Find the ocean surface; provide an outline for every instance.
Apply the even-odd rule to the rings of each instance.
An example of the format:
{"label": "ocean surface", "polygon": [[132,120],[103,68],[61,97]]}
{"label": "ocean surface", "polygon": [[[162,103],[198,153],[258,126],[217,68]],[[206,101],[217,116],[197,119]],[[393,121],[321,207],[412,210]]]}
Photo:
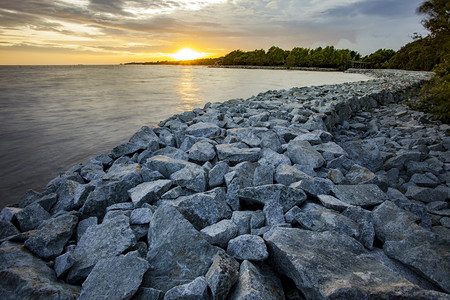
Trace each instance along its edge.
{"label": "ocean surface", "polygon": [[152,126],[174,114],[200,107],[209,102],[224,101],[235,98],[248,98],[261,92],[277,89],[288,89],[294,87],[333,84],[370,79],[364,75],[335,72],[323,72],[274,70],[221,69],[198,66],[155,66],[133,65],[111,65],[109,66],[0,66],[0,208],[12,203],[16,203],[29,188],[42,192],[48,182],[73,165],[87,162],[90,157],[94,157],[102,153],[109,153],[114,146],[126,141],[141,127],[145,125]]}

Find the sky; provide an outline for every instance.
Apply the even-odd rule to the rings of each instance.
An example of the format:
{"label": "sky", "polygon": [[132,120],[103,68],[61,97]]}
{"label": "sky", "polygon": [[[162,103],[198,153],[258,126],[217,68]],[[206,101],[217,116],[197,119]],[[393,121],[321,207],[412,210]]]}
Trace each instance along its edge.
{"label": "sky", "polygon": [[111,64],[175,59],[174,53],[184,48],[189,48],[210,57],[218,57],[237,49],[247,51],[257,49],[268,49],[274,45],[289,50],[295,47],[313,48],[330,45],[340,49],[347,48],[367,55],[381,48],[397,50],[410,41],[413,33],[427,34],[420,22],[423,17],[415,13],[422,0],[260,0],[108,0],[0,0],[0,65],[59,64]]}

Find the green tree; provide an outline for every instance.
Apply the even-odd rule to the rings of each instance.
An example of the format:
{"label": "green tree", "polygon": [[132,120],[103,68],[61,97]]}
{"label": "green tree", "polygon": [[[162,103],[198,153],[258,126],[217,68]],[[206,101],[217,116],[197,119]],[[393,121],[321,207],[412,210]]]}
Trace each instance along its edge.
{"label": "green tree", "polygon": [[288,56],[288,53],[284,50],[278,47],[274,46],[273,46],[268,50],[267,55],[267,59],[268,65],[273,66],[279,66],[284,65],[286,57]]}
{"label": "green tree", "polygon": [[363,61],[369,63],[369,67],[378,69],[382,68],[386,68],[389,66],[389,62],[390,60],[396,53],[394,50],[390,49],[380,49],[375,52],[363,58]]}

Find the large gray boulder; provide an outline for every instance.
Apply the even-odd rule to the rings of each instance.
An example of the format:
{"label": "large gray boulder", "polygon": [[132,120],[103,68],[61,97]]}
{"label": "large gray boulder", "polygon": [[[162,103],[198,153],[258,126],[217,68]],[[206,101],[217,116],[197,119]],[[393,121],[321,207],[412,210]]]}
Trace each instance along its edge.
{"label": "large gray boulder", "polygon": [[178,185],[185,188],[192,190],[196,192],[202,192],[206,190],[207,184],[207,175],[204,169],[200,166],[196,164],[190,163],[182,169],[175,172],[170,175],[170,178],[174,184]]}
{"label": "large gray boulder", "polygon": [[166,180],[162,179],[150,182],[145,182],[138,185],[127,191],[135,207],[139,207],[146,203],[151,204],[158,200],[163,194],[169,190],[172,185],[172,180]]}
{"label": "large gray boulder", "polygon": [[0,299],[52,299],[56,300],[65,299],[77,299],[80,292],[80,288],[76,286],[70,285],[57,280],[54,270],[47,266],[45,262],[25,249],[22,245],[8,242],[5,242],[0,245],[0,275],[2,280],[0,280]]}
{"label": "large gray boulder", "polygon": [[241,260],[245,260],[262,261],[268,258],[267,248],[262,238],[256,235],[245,234],[237,237],[229,241],[227,249],[227,253],[231,256],[237,259]]}
{"label": "large gray boulder", "polygon": [[19,225],[20,230],[23,232],[35,229],[45,220],[50,219],[50,214],[43,208],[39,204],[35,203],[29,205],[16,213],[15,212],[15,217]]}
{"label": "large gray boulder", "polygon": [[315,232],[293,228],[276,228],[263,235],[271,252],[271,259],[278,272],[291,278],[307,299],[394,299],[398,298],[413,299],[419,298],[430,299],[439,294],[431,291],[424,291],[387,267],[373,256],[356,240],[347,236],[332,232]]}
{"label": "large gray boulder", "polygon": [[186,134],[191,135],[197,137],[203,137],[210,138],[216,136],[217,136],[221,133],[221,129],[217,125],[213,123],[204,122],[200,122],[189,126],[186,130]]}
{"label": "large gray boulder", "polygon": [[204,237],[204,235],[197,231],[192,224],[187,221],[177,209],[170,205],[161,205],[154,213],[148,235],[149,248],[147,260],[152,267],[145,274],[142,286],[166,291],[178,285],[188,283],[192,281],[199,276],[203,276],[208,270],[217,252],[223,250],[210,244]]}
{"label": "large gray boulder", "polygon": [[302,227],[314,231],[322,232],[325,231],[332,231],[347,235],[354,238],[358,238],[360,234],[359,231],[359,226],[353,221],[345,216],[334,211],[329,210],[319,205],[312,203],[308,203],[301,208],[301,212],[295,214],[294,218]]}
{"label": "large gray boulder", "polygon": [[50,219],[42,224],[34,235],[25,241],[24,245],[32,252],[44,259],[53,259],[61,254],[66,244],[73,234],[78,222],[78,218],[71,214],[66,214],[55,218]]}
{"label": "large gray boulder", "polygon": [[102,224],[90,226],[81,237],[73,253],[76,261],[74,265],[69,271],[67,281],[73,283],[81,283],[89,274],[97,262],[101,259],[116,256],[133,247],[136,245],[136,239],[134,234],[129,225],[129,218],[124,216],[117,216],[117,217],[105,220]]}
{"label": "large gray boulder", "polygon": [[266,268],[262,270],[251,262],[246,260],[240,265],[239,278],[237,283],[229,297],[230,300],[247,299],[274,300],[280,300],[285,299],[283,289],[279,278],[272,272]]}
{"label": "large gray boulder", "polygon": [[223,219],[226,219],[231,217],[232,212],[226,202],[225,193],[223,188],[217,188],[205,193],[199,193],[187,196],[180,197],[176,200],[169,203],[174,206],[182,213],[185,218],[193,224],[196,228],[200,230],[210,225],[214,224]]}
{"label": "large gray boulder", "polygon": [[373,184],[364,184],[360,185],[335,185],[332,187],[332,191],[336,197],[341,201],[346,203],[350,205],[360,206],[364,208],[372,207],[382,203],[388,199],[386,195],[377,185]]}
{"label": "large gray boulder", "polygon": [[165,178],[169,178],[171,174],[176,172],[191,164],[184,160],[172,158],[168,156],[162,155],[157,155],[148,159],[146,163],[147,167],[151,170],[159,171]]}
{"label": "large gray boulder", "polygon": [[222,248],[226,248],[229,241],[230,240],[238,235],[238,231],[239,229],[237,225],[233,222],[231,220],[225,219],[204,228],[200,231],[207,236],[207,239],[211,244],[216,245]]}
{"label": "large gray boulder", "polygon": [[283,207],[283,212],[286,212],[294,206],[299,205],[305,201],[307,197],[303,190],[294,188],[288,187],[282,184],[271,184],[269,185],[264,185],[260,186],[243,188],[238,190],[238,195],[241,201],[247,204],[255,204],[264,205],[272,200],[278,201]]}
{"label": "large gray boulder", "polygon": [[304,166],[308,166],[314,169],[322,166],[325,162],[325,161],[321,154],[311,146],[309,142],[305,141],[293,141],[288,142],[287,150],[287,154],[290,159],[294,164],[298,164]]}
{"label": "large gray boulder", "polygon": [[216,154],[214,146],[210,143],[201,141],[194,144],[189,150],[189,159],[192,160],[197,161],[204,162],[212,160],[215,156]]}
{"label": "large gray boulder", "polygon": [[60,211],[70,211],[76,208],[75,201],[75,193],[76,189],[80,186],[80,183],[71,180],[67,180],[60,186],[59,187],[56,192],[58,196],[58,199],[56,203],[51,209],[52,214],[56,213]]}
{"label": "large gray boulder", "polygon": [[247,161],[248,162],[254,162],[258,161],[260,157],[261,149],[259,148],[239,148],[232,144],[221,144],[216,146],[217,151],[219,160],[227,162],[236,163]]}
{"label": "large gray boulder", "polygon": [[293,166],[284,164],[279,164],[275,171],[275,175],[274,178],[277,183],[282,184],[288,186],[293,183],[297,182],[303,179],[310,178],[310,176],[309,175]]}
{"label": "large gray boulder", "polygon": [[378,238],[384,242],[384,250],[388,256],[395,259],[412,268],[440,287],[447,292],[450,292],[450,280],[448,274],[450,267],[450,239],[446,239],[424,229],[414,222],[419,218],[415,215],[401,209],[391,202],[387,201],[372,211],[375,228],[375,232]]}
{"label": "large gray boulder", "polygon": [[218,252],[215,256],[212,264],[205,276],[208,285],[211,290],[213,299],[220,300],[225,300],[230,291],[230,290],[237,281],[239,277],[239,263],[233,258],[223,252]]}
{"label": "large gray boulder", "polygon": [[93,269],[82,286],[82,291],[78,300],[100,299],[119,300],[130,299],[137,291],[142,281],[143,276],[149,267],[148,262],[144,259],[138,257],[137,250],[124,255],[114,256],[100,260]]}
{"label": "large gray boulder", "polygon": [[350,158],[356,163],[367,168],[373,172],[377,171],[383,166],[383,161],[380,150],[375,142],[371,140],[358,140],[346,142],[341,145],[343,149],[347,152]]}
{"label": "large gray boulder", "polygon": [[147,126],[143,126],[130,138],[129,142],[140,146],[142,149],[146,148],[152,151],[159,149],[160,140],[156,134],[152,129]]}

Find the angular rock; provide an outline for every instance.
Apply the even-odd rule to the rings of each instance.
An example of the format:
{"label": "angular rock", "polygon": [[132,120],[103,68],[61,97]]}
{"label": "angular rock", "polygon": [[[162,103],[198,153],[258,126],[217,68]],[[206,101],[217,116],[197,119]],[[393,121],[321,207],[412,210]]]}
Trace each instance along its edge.
{"label": "angular rock", "polygon": [[423,229],[415,223],[419,218],[415,215],[398,207],[394,203],[387,201],[375,208],[372,212],[376,236],[383,242],[391,240],[402,240],[407,236],[412,234]]}
{"label": "angular rock", "polygon": [[20,230],[23,232],[35,229],[45,220],[50,219],[50,214],[45,210],[40,205],[35,203],[27,206],[23,209],[15,214],[16,219],[19,224]]}
{"label": "angular rock", "polygon": [[193,299],[206,300],[210,299],[207,282],[203,276],[201,276],[192,281],[192,282],[174,287],[167,291],[164,297],[165,300]]}
{"label": "angular rock", "polygon": [[275,169],[274,169],[272,165],[266,164],[264,165],[259,165],[255,170],[253,181],[253,185],[256,186],[269,184],[273,184],[274,174]]}
{"label": "angular rock", "polygon": [[226,248],[229,241],[234,238],[238,235],[238,227],[235,223],[230,220],[226,219],[227,220],[222,220],[216,223],[206,227],[201,230],[207,237],[207,239],[211,244],[216,245],[222,248]]}
{"label": "angular rock", "polygon": [[225,174],[229,172],[229,167],[227,163],[225,162],[218,162],[209,172],[209,185],[211,188],[216,187],[223,184]]}
{"label": "angular rock", "polygon": [[320,152],[325,153],[330,153],[334,156],[342,156],[340,155],[348,156],[348,155],[344,149],[337,144],[333,142],[326,142],[328,143],[323,143],[316,145],[313,146],[314,149]]}
{"label": "angular rock", "polygon": [[229,297],[230,300],[245,299],[277,300],[285,299],[281,283],[275,274],[267,269],[262,270],[252,263],[247,260],[245,260],[240,267],[238,282]]}
{"label": "angular rock", "polygon": [[76,187],[74,195],[74,201],[73,203],[75,207],[82,207],[86,201],[89,195],[95,188],[95,186],[90,184],[82,184],[77,187]]}
{"label": "angular rock", "polygon": [[170,175],[170,178],[174,184],[178,185],[197,192],[202,192],[206,190],[207,182],[207,174],[203,168],[195,164],[189,164],[182,169]]}
{"label": "angular rock", "polygon": [[135,209],[131,212],[130,219],[130,224],[132,225],[136,225],[149,224],[151,220],[152,216],[152,211],[150,208],[144,207],[146,208],[139,208]]}
{"label": "angular rock", "polygon": [[100,218],[103,218],[106,212],[106,208],[114,204],[125,202],[129,199],[128,190],[136,186],[138,183],[124,179],[120,181],[112,180],[114,181],[104,181],[99,184],[89,195],[84,204],[79,211],[83,219],[93,216]]}
{"label": "angular rock", "polygon": [[258,161],[260,157],[261,149],[259,148],[238,148],[233,145],[235,144],[221,144],[216,146],[217,151],[219,160],[227,162],[236,163],[247,161],[248,162],[254,162]]}
{"label": "angular rock", "polygon": [[306,141],[290,141],[287,147],[287,155],[294,164],[305,165],[312,167],[313,169],[321,167],[325,162],[325,161],[321,154],[316,150]]}
{"label": "angular rock", "polygon": [[412,182],[417,185],[423,187],[429,187],[433,188],[440,184],[440,180],[434,175],[431,173],[426,173],[424,174],[415,174],[411,176],[410,182]]}
{"label": "angular rock", "polygon": [[293,166],[282,164],[281,164],[276,168],[275,175],[275,181],[280,184],[282,184],[288,186],[293,183],[301,180],[307,178],[311,177],[310,176]]}
{"label": "angular rock", "polygon": [[383,248],[388,256],[397,260],[408,266],[432,282],[436,284],[446,292],[450,294],[450,281],[449,277],[450,261],[450,239],[444,239],[438,235],[422,229],[408,236],[401,240],[390,240],[385,243]]}
{"label": "angular rock", "polygon": [[27,190],[25,194],[21,197],[18,203],[18,207],[20,208],[24,208],[29,205],[39,200],[39,199],[42,195],[39,193],[35,191],[30,189],[31,190]]}
{"label": "angular rock", "polygon": [[273,263],[278,272],[291,278],[307,299],[358,299],[417,298],[421,297],[431,299],[435,292],[422,290],[417,286],[411,283],[387,267],[370,254],[361,244],[352,238],[332,232],[315,232],[293,228],[276,228],[263,235],[270,250]]}
{"label": "angular rock", "polygon": [[342,214],[357,223],[359,227],[359,235],[358,239],[367,249],[371,250],[373,249],[373,245],[375,234],[373,218],[371,212],[363,209],[357,206],[348,207]]}
{"label": "angular rock", "polygon": [[152,267],[145,274],[142,287],[152,287],[159,290],[166,291],[178,285],[188,283],[192,281],[199,276],[203,276],[208,270],[218,250],[219,251],[224,251],[219,248],[211,245],[205,240],[203,235],[196,230],[175,208],[169,205],[161,205],[155,212],[150,226],[148,238],[149,244],[149,251],[147,256],[147,260]]}
{"label": "angular rock", "polygon": [[281,164],[287,165],[291,166],[291,162],[290,160],[286,155],[280,154],[275,151],[268,148],[263,148],[261,152],[261,158],[259,161],[260,164],[263,165],[267,164],[272,166],[276,168]]}
{"label": "angular rock", "polygon": [[212,137],[217,136],[221,133],[220,126],[219,128],[216,124],[204,122],[200,122],[189,126],[186,130],[186,134],[191,135],[197,137],[204,137],[208,138]]}
{"label": "angular rock", "polygon": [[60,186],[56,192],[58,195],[58,200],[56,204],[52,207],[51,211],[52,215],[60,211],[70,211],[76,208],[75,204],[74,203],[75,197],[74,199],[76,189],[80,186],[80,183],[74,181],[68,180],[67,180]]}
{"label": "angular rock", "polygon": [[158,200],[163,194],[169,190],[172,185],[172,180],[166,180],[162,179],[154,181],[142,183],[127,191],[135,207],[139,207],[146,203],[151,204]]}
{"label": "angular rock", "polygon": [[160,155],[169,157],[174,159],[183,160],[187,161],[189,158],[188,154],[184,151],[182,149],[176,148],[169,146],[167,146],[163,148],[151,153],[151,155],[147,157],[148,156],[142,157],[140,155],[140,160],[138,161],[145,161],[149,158],[153,156],[160,156]]}
{"label": "angular rock", "polygon": [[227,173],[224,177],[227,189],[227,193],[226,198],[227,198],[227,202],[233,210],[238,210],[240,206],[238,194],[239,189],[252,186],[253,182],[254,173],[257,166],[255,163],[244,162],[237,165],[233,168],[231,172]]}
{"label": "angular rock", "polygon": [[337,185],[333,186],[332,191],[336,197],[341,201],[351,205],[362,206],[360,207],[366,208],[380,204],[387,200],[387,196],[377,185],[373,184],[363,184],[361,185]]}
{"label": "angular rock", "polygon": [[160,140],[153,130],[147,126],[143,126],[130,138],[129,142],[141,146],[141,149],[146,148],[152,151],[159,149]]}
{"label": "angular rock", "polygon": [[265,224],[268,226],[273,226],[286,223],[285,222],[283,208],[283,207],[279,202],[278,200],[272,199],[265,204],[264,207],[263,211],[265,216]]}
{"label": "angular rock", "polygon": [[189,150],[189,159],[192,160],[199,161],[203,162],[212,160],[216,155],[215,149],[213,145],[211,143],[205,142],[196,142]]}
{"label": "angular rock", "polygon": [[318,199],[322,204],[326,208],[341,212],[350,207],[352,207],[352,205],[346,203],[332,196],[328,195],[318,195],[317,197]]}
{"label": "angular rock", "polygon": [[367,168],[373,172],[377,171],[381,168],[383,164],[383,160],[379,149],[375,142],[371,140],[358,140],[354,141],[350,141],[342,144],[342,148],[346,151],[351,159],[356,163]]}
{"label": "angular rock", "polygon": [[102,224],[88,227],[86,231],[81,237],[73,253],[76,261],[74,265],[70,270],[67,278],[68,282],[81,283],[89,274],[97,262],[101,259],[116,256],[131,248],[136,245],[136,239],[134,234],[129,225],[129,219],[123,215],[115,218],[105,220]]}
{"label": "angular rock", "polygon": [[80,287],[70,285],[57,280],[55,273],[45,262],[32,254],[21,245],[9,242],[5,242],[0,245],[0,275],[2,279],[0,282],[0,296],[4,299],[52,299],[56,300],[63,299],[77,299],[80,292]]}
{"label": "angular rock", "polygon": [[88,182],[101,179],[105,174],[103,167],[103,165],[101,162],[91,158],[87,164],[81,169],[80,174],[84,180],[88,181]]}
{"label": "angular rock", "polygon": [[0,240],[13,235],[20,234],[20,232],[10,221],[6,221],[0,220]]}
{"label": "angular rock", "polygon": [[283,208],[283,212],[286,212],[294,206],[299,205],[305,201],[307,197],[305,193],[300,189],[296,189],[280,184],[273,184],[269,185],[265,185],[254,187],[243,188],[238,191],[238,195],[241,200],[242,201],[247,204],[255,204],[264,205],[268,202],[272,200],[276,200],[281,204]]}
{"label": "angular rock", "polygon": [[74,258],[72,253],[71,252],[67,252],[55,258],[54,267],[55,272],[57,277],[60,278],[66,275],[68,270],[72,267],[75,262],[75,258]]}
{"label": "angular rock", "polygon": [[341,214],[325,209],[319,205],[311,203],[309,203],[302,207],[302,212],[295,214],[295,219],[302,227],[310,230],[319,232],[328,231],[332,231],[347,235],[355,238],[359,238],[359,226],[355,222]]}
{"label": "angular rock", "polygon": [[171,174],[172,174],[182,169],[191,163],[188,162],[184,160],[176,159],[172,158],[168,156],[161,155],[157,155],[152,157],[147,160],[147,165],[149,169],[154,170],[159,172],[167,178],[169,178]]}
{"label": "angular rock", "polygon": [[335,184],[339,184],[343,182],[345,178],[342,172],[338,169],[330,169],[327,175],[327,179],[328,178]]}
{"label": "angular rock", "polygon": [[245,260],[262,261],[268,258],[269,254],[267,251],[267,248],[262,238],[255,235],[245,234],[237,237],[229,241],[227,249],[227,253],[231,256],[237,259],[241,260]]}
{"label": "angular rock", "polygon": [[208,226],[214,224],[223,219],[230,218],[232,213],[226,202],[225,194],[222,188],[217,188],[206,193],[199,193],[188,196],[179,197],[178,199],[170,203],[178,209],[188,221],[189,221],[199,230]]}
{"label": "angular rock", "polygon": [[414,185],[409,185],[405,194],[405,196],[406,196],[415,200],[416,200],[427,203],[437,201],[445,201],[448,197],[448,189],[444,188],[445,189],[435,188],[429,188],[421,187]]}
{"label": "angular rock", "polygon": [[303,179],[298,182],[291,184],[290,186],[296,189],[300,189],[304,191],[309,195],[315,197],[316,197],[321,194],[329,194],[333,186],[333,184],[330,180],[318,177],[314,177],[316,178],[307,178]]}
{"label": "angular rock", "polygon": [[384,167],[387,169],[395,168],[402,169],[405,165],[407,162],[416,161],[420,161],[421,159],[422,154],[420,152],[416,151],[409,151],[411,152],[402,153],[390,158],[384,163]]}
{"label": "angular rock", "polygon": [[96,217],[90,217],[88,218],[83,220],[78,223],[77,230],[77,242],[78,242],[83,234],[84,234],[88,227],[99,224],[98,223],[98,218]]}
{"label": "angular rock", "polygon": [[113,148],[111,154],[114,159],[116,159],[120,157],[132,154],[144,148],[143,147],[143,146],[129,142],[125,142]]}
{"label": "angular rock", "polygon": [[375,178],[375,174],[368,169],[356,164],[355,164],[346,175],[345,178],[348,182],[349,184],[353,185],[357,184],[366,183],[371,180]]}
{"label": "angular rock", "polygon": [[239,278],[239,263],[234,259],[225,253],[219,251],[215,256],[212,264],[205,276],[207,283],[211,290],[213,299],[221,300],[225,300],[231,289],[236,282]]}
{"label": "angular rock", "polygon": [[71,237],[78,223],[78,218],[75,216],[70,214],[66,214],[55,218],[50,219],[40,226],[36,234],[29,238],[24,244],[29,250],[44,259],[53,259],[61,254],[66,244]]}
{"label": "angular rock", "polygon": [[144,259],[138,257],[137,251],[133,251],[125,255],[121,255],[103,259],[98,262],[93,269],[82,286],[83,288],[79,298],[79,300],[88,299],[118,299],[116,300],[128,299],[136,293],[142,281],[143,276],[149,267],[148,262]]}

